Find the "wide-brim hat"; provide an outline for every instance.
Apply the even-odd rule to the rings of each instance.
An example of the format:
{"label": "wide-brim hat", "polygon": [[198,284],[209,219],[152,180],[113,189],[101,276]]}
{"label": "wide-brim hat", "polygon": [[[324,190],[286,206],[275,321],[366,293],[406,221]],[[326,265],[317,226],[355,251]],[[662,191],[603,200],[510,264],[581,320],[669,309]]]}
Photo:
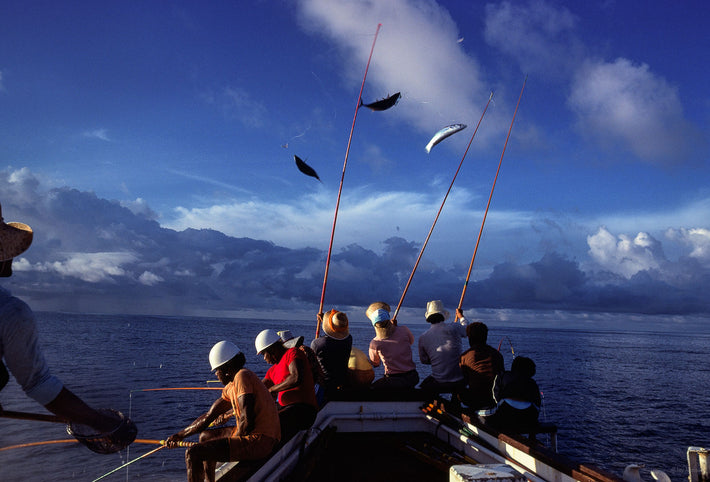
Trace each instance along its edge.
{"label": "wide-brim hat", "polygon": [[290,330],[283,330],[277,332],[280,337],[284,347],[289,348],[293,348],[302,345],[304,340],[304,336],[295,337]]}
{"label": "wide-brim hat", "polygon": [[428,319],[431,315],[438,314],[442,315],[445,321],[449,315],[448,311],[444,309],[442,301],[438,300],[427,302],[427,306],[425,314],[425,319]]}
{"label": "wide-brim hat", "polygon": [[29,248],[32,242],[33,236],[33,231],[31,227],[23,223],[15,222],[5,223],[2,218],[2,211],[0,205],[0,261],[5,261],[16,257],[21,254]]}
{"label": "wide-brim hat", "polygon": [[343,339],[349,337],[349,322],[346,314],[335,310],[331,310],[324,314],[322,327],[325,334],[330,337],[336,339]]}

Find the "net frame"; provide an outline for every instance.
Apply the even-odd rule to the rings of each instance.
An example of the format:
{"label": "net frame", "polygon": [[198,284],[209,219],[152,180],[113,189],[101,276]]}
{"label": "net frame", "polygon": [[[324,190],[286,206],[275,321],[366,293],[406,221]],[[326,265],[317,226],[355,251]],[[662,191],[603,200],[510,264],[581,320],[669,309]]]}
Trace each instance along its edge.
{"label": "net frame", "polygon": [[106,416],[114,418],[118,421],[118,425],[112,431],[104,433],[97,433],[95,429],[87,425],[73,422],[69,423],[66,428],[68,434],[74,437],[82,444],[94,452],[102,454],[108,454],[115,453],[125,448],[135,440],[138,432],[135,423],[119,411],[111,409],[99,409],[98,412]]}

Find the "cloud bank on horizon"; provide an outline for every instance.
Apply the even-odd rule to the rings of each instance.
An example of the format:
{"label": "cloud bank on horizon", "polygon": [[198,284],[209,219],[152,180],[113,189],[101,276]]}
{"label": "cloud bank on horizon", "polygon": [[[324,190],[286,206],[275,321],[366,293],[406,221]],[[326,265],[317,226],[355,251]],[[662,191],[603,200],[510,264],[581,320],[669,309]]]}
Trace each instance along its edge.
{"label": "cloud bank on horizon", "polygon": [[[381,298],[396,305],[454,169],[444,156],[459,160],[491,91],[496,93],[412,283],[404,306],[423,306],[430,298],[457,305],[500,152],[524,76],[530,75],[478,253],[464,308],[482,307],[661,313],[710,313],[710,197],[707,190],[710,105],[701,76],[674,61],[676,51],[697,43],[682,35],[646,37],[642,28],[661,28],[636,9],[621,3],[571,5],[551,0],[438,3],[432,0],[256,2],[249,7],[200,8],[179,0],[168,9],[158,4],[146,6],[141,23],[127,10],[114,10],[104,38],[95,32],[62,27],[82,11],[44,12],[65,38],[13,50],[31,30],[35,42],[45,33],[27,25],[40,11],[12,21],[22,7],[12,8],[0,27],[0,85],[0,196],[5,220],[28,222],[36,231],[33,247],[14,263],[16,275],[3,283],[41,309],[76,311],[193,314],[241,309],[317,309],[346,133],[377,23],[383,23],[364,90],[369,102],[401,90],[399,105],[385,113],[361,112],[338,221],[325,305],[356,306]],[[451,122],[470,126],[424,154],[424,146],[433,133]],[[300,177],[292,163],[293,150],[316,168],[324,184]],[[651,4],[648,9],[673,29],[684,10]],[[632,13],[639,29],[614,24]],[[700,46],[691,55],[701,66],[708,51]],[[52,85],[28,66],[52,71]],[[688,33],[696,25],[685,13]],[[12,39],[13,25],[25,25]],[[664,42],[665,56],[654,42]]]}
{"label": "cloud bank on horizon", "polygon": [[[5,283],[19,295],[29,298],[36,309],[74,311],[197,315],[233,311],[239,308],[274,310],[317,310],[324,268],[325,250],[313,247],[289,248],[258,239],[232,237],[215,230],[189,228],[180,232],[163,227],[140,211],[135,213],[127,206],[67,187],[47,187],[28,170],[0,171],[0,193],[5,219],[29,223],[36,231],[32,248],[14,261],[15,275]],[[588,258],[583,262],[567,258],[564,254],[551,249],[538,260],[524,264],[509,262],[493,265],[488,275],[469,284],[464,308],[498,308],[545,309],[676,314],[710,313],[710,228],[678,228],[665,230],[660,240],[644,232],[631,235],[599,227],[587,237]],[[333,254],[327,292],[327,306],[363,306],[379,298],[397,304],[421,245],[396,236],[383,240],[383,248],[379,253],[354,243]],[[424,306],[430,298],[442,298],[449,307],[457,305],[465,274],[465,266],[444,266],[429,260],[419,266],[404,306]],[[664,244],[683,254],[671,260],[664,253]],[[506,222],[493,225],[492,231],[505,230]],[[406,211],[407,203],[395,205]]]}

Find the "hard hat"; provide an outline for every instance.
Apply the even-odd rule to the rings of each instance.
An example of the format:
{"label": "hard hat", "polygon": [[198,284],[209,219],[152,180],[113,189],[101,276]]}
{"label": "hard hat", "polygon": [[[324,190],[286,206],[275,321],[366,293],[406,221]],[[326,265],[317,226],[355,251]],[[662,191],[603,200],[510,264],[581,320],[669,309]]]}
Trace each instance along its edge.
{"label": "hard hat", "polygon": [[209,356],[209,360],[212,371],[214,371],[221,366],[242,352],[236,345],[228,341],[223,340],[215,344],[210,351]]}
{"label": "hard hat", "polygon": [[271,329],[267,329],[260,332],[257,336],[255,340],[255,346],[257,354],[261,354],[264,350],[282,340],[276,330]]}

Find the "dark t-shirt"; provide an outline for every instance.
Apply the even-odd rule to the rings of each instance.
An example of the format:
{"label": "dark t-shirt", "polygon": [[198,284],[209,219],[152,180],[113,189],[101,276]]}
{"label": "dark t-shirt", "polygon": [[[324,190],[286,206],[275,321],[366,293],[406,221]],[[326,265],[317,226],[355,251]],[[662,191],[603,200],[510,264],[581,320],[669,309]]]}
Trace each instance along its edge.
{"label": "dark t-shirt", "polygon": [[504,371],[504,360],[502,355],[492,347],[488,345],[477,345],[464,352],[461,356],[460,361],[461,369],[468,386],[466,396],[464,402],[468,405],[477,408],[483,408],[494,404],[492,393],[493,383],[496,376]]}
{"label": "dark t-shirt", "polygon": [[331,390],[346,384],[348,365],[352,344],[352,336],[350,335],[343,339],[337,339],[324,335],[312,341],[311,346],[317,357],[323,370],[325,378],[326,389]]}

